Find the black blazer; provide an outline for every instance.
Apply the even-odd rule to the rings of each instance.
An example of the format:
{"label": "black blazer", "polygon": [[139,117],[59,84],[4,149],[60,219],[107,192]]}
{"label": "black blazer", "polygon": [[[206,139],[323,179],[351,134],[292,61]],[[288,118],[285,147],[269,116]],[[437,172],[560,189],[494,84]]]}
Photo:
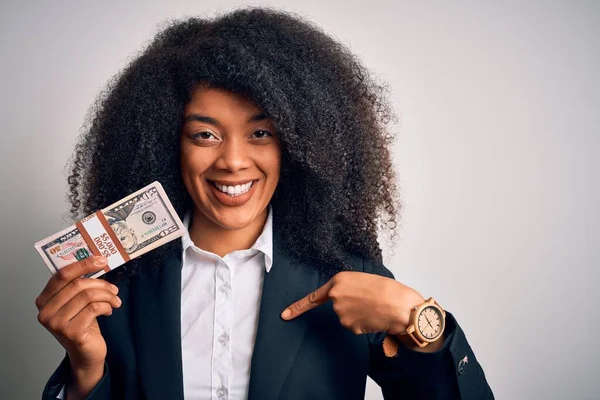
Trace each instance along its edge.
{"label": "black blazer", "polygon": [[[289,322],[279,318],[283,309],[325,283],[327,279],[314,269],[304,266],[292,266],[274,231],[273,266],[269,273],[265,273],[256,340],[252,358],[248,400],[292,399],[305,400],[319,399],[340,400],[364,399],[367,374],[381,386],[385,399],[494,399],[483,371],[453,315],[447,311],[446,341],[443,348],[435,353],[422,353],[401,347],[397,357],[387,358],[382,350],[383,333],[356,335],[343,327],[329,302]],[[95,400],[122,399],[183,400],[182,358],[180,323],[181,277],[181,255],[167,259],[160,273],[149,273],[118,283],[122,305],[109,317],[99,317],[98,321],[108,348],[104,376],[88,398]],[[44,400],[54,400],[69,376],[69,358],[65,357],[46,385],[42,396]],[[392,273],[380,263],[358,256],[351,256],[354,270],[393,278]]]}

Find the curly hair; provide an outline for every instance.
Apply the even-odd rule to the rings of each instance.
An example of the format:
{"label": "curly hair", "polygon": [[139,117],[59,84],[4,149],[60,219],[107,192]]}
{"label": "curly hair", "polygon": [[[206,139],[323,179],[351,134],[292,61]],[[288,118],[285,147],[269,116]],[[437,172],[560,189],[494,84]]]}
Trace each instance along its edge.
{"label": "curly hair", "polygon": [[[394,117],[386,97],[386,87],[377,83],[357,58],[349,49],[298,15],[266,8],[238,9],[211,19],[190,18],[168,21],[148,45],[122,71],[111,78],[90,109],[70,163],[68,199],[72,218],[78,219],[117,200],[155,180],[160,180],[180,217],[193,205],[182,181],[180,166],[180,134],[185,104],[190,100],[192,91],[201,83],[247,96],[273,119],[281,142],[281,176],[271,202],[276,230],[292,260],[305,262],[330,276],[342,270],[349,270],[348,252],[381,261],[381,249],[377,239],[378,227],[388,228],[394,238],[400,208],[390,151],[393,135],[387,128]],[[176,240],[159,252],[151,252],[141,258],[159,264],[166,251],[177,251]]]}

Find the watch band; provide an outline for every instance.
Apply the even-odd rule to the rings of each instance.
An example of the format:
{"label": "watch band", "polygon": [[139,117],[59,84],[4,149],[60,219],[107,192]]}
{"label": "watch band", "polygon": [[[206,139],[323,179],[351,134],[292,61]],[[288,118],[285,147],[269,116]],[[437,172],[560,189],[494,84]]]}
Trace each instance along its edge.
{"label": "watch band", "polygon": [[412,332],[403,332],[396,335],[398,339],[404,346],[409,347],[417,347],[422,348],[428,345],[431,342],[420,342],[415,336]]}

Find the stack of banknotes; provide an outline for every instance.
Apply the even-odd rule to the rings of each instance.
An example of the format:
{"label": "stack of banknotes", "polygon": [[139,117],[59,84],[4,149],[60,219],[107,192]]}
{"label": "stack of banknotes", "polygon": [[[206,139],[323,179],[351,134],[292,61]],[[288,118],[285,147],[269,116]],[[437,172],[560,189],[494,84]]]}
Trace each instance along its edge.
{"label": "stack of banknotes", "polygon": [[149,185],[97,212],[79,221],[75,224],[40,241],[35,243],[35,247],[53,275],[64,266],[91,256],[100,255],[108,258],[108,266],[103,270],[86,276],[96,278],[121,265],[183,235],[185,228],[166,195],[165,191],[159,182],[154,182]]}

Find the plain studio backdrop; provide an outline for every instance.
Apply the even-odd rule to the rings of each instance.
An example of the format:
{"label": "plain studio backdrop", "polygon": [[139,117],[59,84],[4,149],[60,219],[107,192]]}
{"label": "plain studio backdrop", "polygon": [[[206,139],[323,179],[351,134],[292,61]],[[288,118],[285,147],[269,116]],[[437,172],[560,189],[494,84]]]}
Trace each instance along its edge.
{"label": "plain studio backdrop", "polygon": [[[66,164],[89,107],[110,77],[123,68],[168,19],[196,15],[209,16],[244,5],[269,5],[298,13],[310,19],[351,48],[378,77],[389,84],[392,102],[399,118],[394,154],[403,204],[400,236],[393,248],[384,241],[384,261],[398,279],[427,296],[434,296],[457,317],[498,399],[596,399],[600,397],[598,330],[600,314],[598,287],[600,212],[599,174],[600,88],[600,1],[510,2],[325,1],[321,0],[244,3],[235,1],[181,1],[95,2],[2,2],[0,16],[1,205],[0,328],[0,399],[39,399],[43,386],[65,353],[52,336],[37,322],[34,301],[50,275],[32,244],[66,226]],[[367,399],[381,399],[380,389],[369,380]]]}

